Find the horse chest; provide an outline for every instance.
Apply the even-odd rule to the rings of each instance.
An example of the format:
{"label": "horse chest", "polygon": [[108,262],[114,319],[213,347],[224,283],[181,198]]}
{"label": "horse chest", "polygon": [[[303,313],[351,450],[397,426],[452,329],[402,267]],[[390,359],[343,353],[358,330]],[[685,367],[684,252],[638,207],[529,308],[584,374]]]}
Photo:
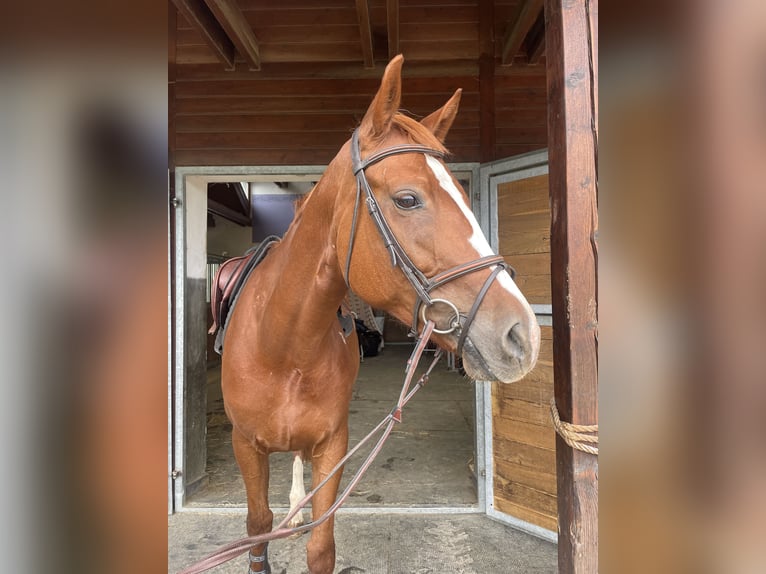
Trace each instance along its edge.
{"label": "horse chest", "polygon": [[325,373],[305,373],[299,369],[294,369],[287,374],[279,375],[273,371],[261,373],[251,373],[250,382],[259,381],[256,385],[240,380],[244,385],[235,385],[224,394],[227,413],[235,428],[253,444],[268,452],[306,449],[322,442],[341,428],[347,426],[348,407],[351,396],[352,378],[350,383],[341,377],[332,377]]}

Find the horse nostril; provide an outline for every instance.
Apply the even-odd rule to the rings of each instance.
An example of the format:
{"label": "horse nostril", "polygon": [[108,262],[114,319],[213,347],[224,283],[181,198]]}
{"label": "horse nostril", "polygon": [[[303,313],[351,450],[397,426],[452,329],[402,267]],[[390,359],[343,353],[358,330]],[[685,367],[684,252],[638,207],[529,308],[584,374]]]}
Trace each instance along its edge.
{"label": "horse nostril", "polygon": [[522,358],[525,353],[527,344],[522,323],[516,323],[508,332],[505,341],[505,347],[509,354],[517,358]]}

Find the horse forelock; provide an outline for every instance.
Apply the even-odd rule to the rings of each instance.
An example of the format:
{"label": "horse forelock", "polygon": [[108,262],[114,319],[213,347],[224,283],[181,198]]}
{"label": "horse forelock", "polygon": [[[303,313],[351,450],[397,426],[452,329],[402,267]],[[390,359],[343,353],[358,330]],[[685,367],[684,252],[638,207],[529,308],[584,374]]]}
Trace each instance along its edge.
{"label": "horse forelock", "polygon": [[[398,111],[392,119],[391,127],[404,133],[410,143],[422,145],[438,151],[445,154],[449,154],[449,151],[437,137],[425,126],[418,121]],[[308,193],[296,200],[294,205],[295,213],[294,222],[298,221],[301,217],[305,208],[318,186],[316,184]],[[340,152],[331,163],[334,163],[340,159],[342,161],[350,161],[350,157],[344,155]]]}
{"label": "horse forelock", "polygon": [[394,116],[392,122],[392,127],[397,128],[406,134],[411,143],[423,145],[443,153],[448,153],[447,149],[439,139],[425,126],[416,120],[398,111]]}

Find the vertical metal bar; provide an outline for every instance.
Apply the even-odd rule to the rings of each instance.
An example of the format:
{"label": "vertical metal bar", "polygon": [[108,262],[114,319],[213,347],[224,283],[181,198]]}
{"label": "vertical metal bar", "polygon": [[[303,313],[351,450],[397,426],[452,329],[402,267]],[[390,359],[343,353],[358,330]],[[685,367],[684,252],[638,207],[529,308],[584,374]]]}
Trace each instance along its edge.
{"label": "vertical metal bar", "polygon": [[176,201],[174,208],[176,212],[175,221],[175,360],[173,397],[174,401],[174,439],[173,468],[171,472],[174,495],[174,509],[179,511],[183,506],[185,493],[183,476],[184,462],[184,394],[185,379],[184,375],[185,333],[184,309],[185,305],[185,282],[186,268],[185,245],[185,226],[186,178],[180,169],[176,169],[175,195]]}
{"label": "vertical metal bar", "polygon": [[486,423],[484,411],[484,387],[485,383],[478,381],[474,383],[475,399],[475,454],[474,458],[476,479],[477,483],[477,499],[478,507],[481,512],[486,512],[486,500],[487,496],[485,476],[486,476],[486,454],[485,447]]}
{"label": "vertical metal bar", "polygon": [[[173,444],[173,371],[172,373],[173,362],[172,351],[173,353],[172,296],[171,289],[172,283],[172,252],[173,246],[171,243],[174,234],[169,233],[166,247],[168,257],[167,282],[168,326],[168,394],[167,400],[168,418],[168,442],[167,446],[168,450],[168,515],[172,514],[174,510],[173,483],[173,455],[174,451]],[[174,209],[168,201],[167,210],[167,220],[168,230],[170,230],[171,220],[171,209]],[[168,196],[170,199],[170,172],[168,169]]]}
{"label": "vertical metal bar", "polygon": [[494,508],[494,478],[492,420],[492,383],[488,382],[482,382],[483,405],[484,431],[484,474],[485,504],[484,508],[486,513],[490,513]]}

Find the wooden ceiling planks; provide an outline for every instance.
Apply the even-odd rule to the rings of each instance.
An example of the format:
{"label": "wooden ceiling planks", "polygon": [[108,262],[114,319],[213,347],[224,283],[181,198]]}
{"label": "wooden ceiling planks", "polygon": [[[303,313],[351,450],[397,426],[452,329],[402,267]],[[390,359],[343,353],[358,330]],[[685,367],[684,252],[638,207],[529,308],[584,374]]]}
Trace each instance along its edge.
{"label": "wooden ceiling planks", "polygon": [[374,56],[372,32],[370,21],[369,5],[368,0],[355,0],[361,47],[362,57],[365,68],[374,68]]}
{"label": "wooden ceiling planks", "polygon": [[389,60],[399,54],[401,50],[400,45],[400,27],[399,0],[387,0],[386,7],[387,25],[386,23],[388,46],[388,56]]}
{"label": "wooden ceiling planks", "polygon": [[[545,147],[545,68],[524,66],[500,67],[499,50],[505,23],[519,12],[519,0],[367,0],[374,68],[365,68],[356,0],[282,0],[275,2],[236,0],[242,14],[258,41],[261,68],[257,73],[241,55],[236,55],[233,69],[227,72],[200,33],[180,14],[177,23],[176,66],[174,90],[176,157],[177,165],[272,164],[276,163],[325,164],[360,120],[379,84],[382,66],[389,60],[389,50],[405,54],[402,105],[416,117],[423,117],[443,104],[458,86],[463,89],[461,109],[447,142],[455,161],[489,160]],[[480,42],[479,21],[481,3],[492,8],[492,17],[485,21],[484,48]],[[481,87],[485,87],[485,149],[481,154]],[[493,81],[481,83],[479,58],[483,50],[486,54],[485,73]]]}

